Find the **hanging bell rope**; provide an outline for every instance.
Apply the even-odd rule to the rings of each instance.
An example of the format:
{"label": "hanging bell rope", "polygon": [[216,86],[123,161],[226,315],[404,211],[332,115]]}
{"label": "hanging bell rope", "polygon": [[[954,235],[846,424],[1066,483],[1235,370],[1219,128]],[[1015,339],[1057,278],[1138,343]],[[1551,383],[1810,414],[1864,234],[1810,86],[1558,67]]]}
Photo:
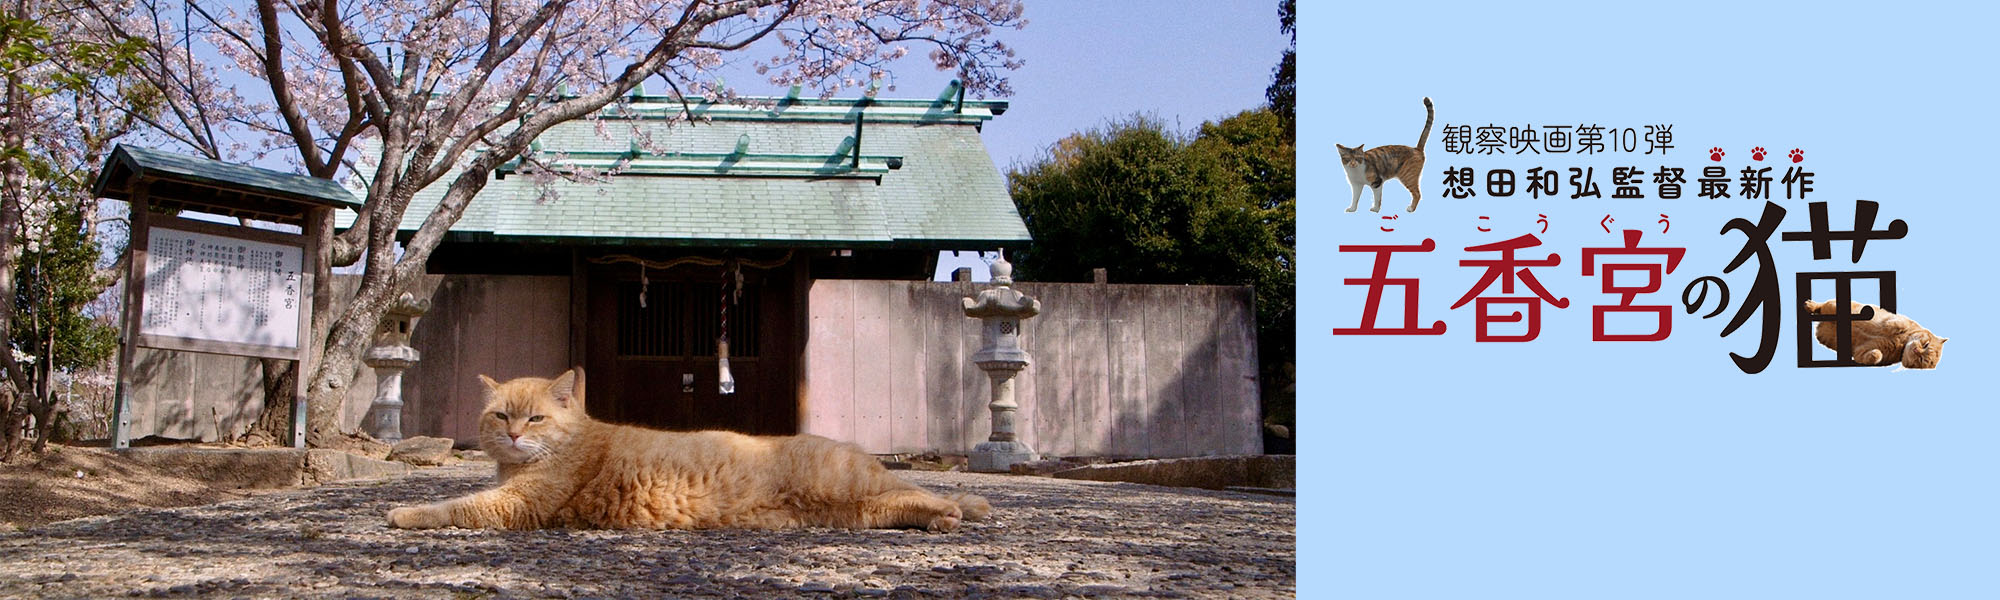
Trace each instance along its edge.
{"label": "hanging bell rope", "polygon": [[[722,345],[722,354],[717,357],[726,360],[730,360],[730,318],[730,304],[736,304],[736,298],[730,294],[730,276],[727,269],[722,274],[722,286],[717,290],[723,298],[716,298],[716,304],[722,307],[722,336],[716,339],[716,344]],[[738,272],[742,272],[742,268],[734,268],[734,264],[729,264]],[[742,286],[742,280],[736,280],[736,286]]]}
{"label": "hanging bell rope", "polygon": [[731,260],[726,268],[720,291],[720,317],[718,347],[718,369],[719,393],[726,395],[733,394],[735,390],[735,382],[729,366],[729,334],[728,319],[730,306],[736,303],[740,297],[743,279],[741,270],[742,260]]}

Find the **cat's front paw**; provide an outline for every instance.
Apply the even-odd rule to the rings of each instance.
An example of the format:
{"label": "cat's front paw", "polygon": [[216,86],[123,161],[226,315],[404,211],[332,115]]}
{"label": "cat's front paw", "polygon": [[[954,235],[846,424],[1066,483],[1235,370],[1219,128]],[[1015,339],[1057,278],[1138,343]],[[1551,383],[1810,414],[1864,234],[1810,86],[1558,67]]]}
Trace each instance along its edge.
{"label": "cat's front paw", "polygon": [[1875,350],[1871,350],[1856,357],[1856,362],[1863,365],[1877,365],[1882,364],[1883,353],[1880,349]]}
{"label": "cat's front paw", "polygon": [[947,515],[943,515],[933,519],[930,524],[926,527],[927,531],[935,533],[951,533],[957,531],[962,520],[958,517]]}
{"label": "cat's front paw", "polygon": [[964,515],[962,509],[954,503],[950,508],[934,517],[926,527],[927,531],[938,533],[949,533],[954,532],[958,529]]}
{"label": "cat's front paw", "polygon": [[387,515],[388,524],[393,528],[418,529],[426,529],[444,527],[447,523],[441,523],[434,513],[423,507],[400,507],[390,510]]}

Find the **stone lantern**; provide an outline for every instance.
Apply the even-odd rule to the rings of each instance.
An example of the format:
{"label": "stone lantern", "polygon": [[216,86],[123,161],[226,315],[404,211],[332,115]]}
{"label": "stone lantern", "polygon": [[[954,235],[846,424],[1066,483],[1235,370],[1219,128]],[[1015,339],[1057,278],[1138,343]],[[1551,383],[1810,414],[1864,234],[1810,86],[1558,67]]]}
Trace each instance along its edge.
{"label": "stone lantern", "polygon": [[1016,431],[1016,417],[1019,406],[1015,398],[1013,378],[1030,363],[1030,355],[1020,345],[1021,321],[1039,314],[1040,302],[1012,289],[1011,266],[1003,257],[990,264],[992,288],[982,291],[974,298],[962,298],[965,315],[983,321],[981,348],[972,356],[975,364],[986,372],[991,382],[992,431],[988,441],[976,445],[969,458],[969,469],[979,472],[1006,472],[1014,464],[1036,460],[1038,456],[1028,445],[1018,439]]}
{"label": "stone lantern", "polygon": [[386,311],[374,339],[374,345],[363,357],[364,363],[376,370],[377,392],[371,408],[371,415],[367,423],[368,432],[379,440],[393,444],[403,439],[400,416],[403,405],[401,380],[403,372],[420,360],[420,353],[408,344],[416,319],[429,309],[430,303],[428,299],[419,300],[406,291]]}

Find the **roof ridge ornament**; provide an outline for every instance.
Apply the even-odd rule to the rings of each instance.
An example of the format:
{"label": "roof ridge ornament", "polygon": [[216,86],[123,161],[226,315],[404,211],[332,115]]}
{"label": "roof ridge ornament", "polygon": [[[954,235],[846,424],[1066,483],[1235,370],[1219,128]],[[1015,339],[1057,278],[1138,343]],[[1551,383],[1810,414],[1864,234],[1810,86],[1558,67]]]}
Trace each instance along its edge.
{"label": "roof ridge ornament", "polygon": [[964,87],[961,79],[952,79],[937,98],[936,102],[939,107],[948,104],[953,105],[953,113],[962,114],[964,106]]}

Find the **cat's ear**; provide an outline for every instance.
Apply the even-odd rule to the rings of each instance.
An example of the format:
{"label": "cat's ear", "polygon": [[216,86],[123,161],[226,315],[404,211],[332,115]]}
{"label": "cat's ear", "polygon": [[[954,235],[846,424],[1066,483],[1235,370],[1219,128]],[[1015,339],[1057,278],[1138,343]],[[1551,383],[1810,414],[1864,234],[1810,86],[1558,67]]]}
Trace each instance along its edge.
{"label": "cat's ear", "polygon": [[1941,344],[1949,341],[1949,338],[1941,338],[1943,337],[1939,338],[1939,343]]}
{"label": "cat's ear", "polygon": [[549,386],[549,392],[559,405],[564,408],[570,408],[575,400],[580,398],[582,380],[581,369],[571,369],[560,376]]}
{"label": "cat's ear", "polygon": [[1364,150],[1366,145],[1362,144],[1351,149],[1355,152],[1360,152]]}
{"label": "cat's ear", "polygon": [[498,382],[483,374],[480,374],[476,376],[480,382],[490,391],[495,389],[499,386]]}

